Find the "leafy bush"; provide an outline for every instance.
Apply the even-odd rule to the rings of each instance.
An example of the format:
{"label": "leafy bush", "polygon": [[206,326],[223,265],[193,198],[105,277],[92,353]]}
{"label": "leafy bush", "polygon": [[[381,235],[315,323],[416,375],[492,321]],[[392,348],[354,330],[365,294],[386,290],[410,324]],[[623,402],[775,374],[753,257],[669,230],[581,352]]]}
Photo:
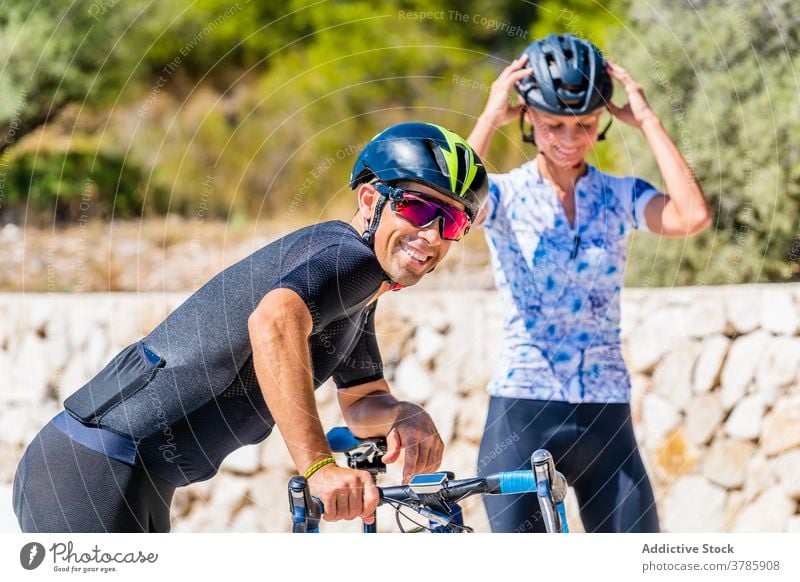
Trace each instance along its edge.
{"label": "leafy bush", "polygon": [[5,186],[9,208],[24,209],[30,218],[37,217],[44,220],[83,221],[95,217],[110,218],[127,218],[139,216],[143,213],[142,176],[139,168],[117,155],[89,151],[71,150],[66,152],[43,152],[25,151],[14,155],[9,162]]}

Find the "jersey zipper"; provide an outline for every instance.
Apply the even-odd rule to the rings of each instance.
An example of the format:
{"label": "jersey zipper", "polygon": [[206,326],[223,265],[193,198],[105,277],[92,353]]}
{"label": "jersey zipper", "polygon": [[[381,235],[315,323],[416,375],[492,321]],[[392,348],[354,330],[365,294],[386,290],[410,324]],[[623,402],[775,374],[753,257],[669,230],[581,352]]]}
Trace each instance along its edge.
{"label": "jersey zipper", "polygon": [[573,241],[574,243],[572,252],[570,257],[570,261],[574,261],[578,255],[581,239],[579,232],[579,217],[578,198],[577,183],[581,180],[579,179],[576,183],[573,189],[574,207],[575,212],[573,229],[574,231]]}

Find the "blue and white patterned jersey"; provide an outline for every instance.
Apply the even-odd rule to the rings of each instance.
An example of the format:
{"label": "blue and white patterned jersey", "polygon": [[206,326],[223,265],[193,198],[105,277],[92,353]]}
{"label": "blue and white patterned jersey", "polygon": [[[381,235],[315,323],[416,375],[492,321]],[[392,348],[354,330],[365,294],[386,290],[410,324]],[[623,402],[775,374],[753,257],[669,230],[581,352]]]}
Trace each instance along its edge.
{"label": "blue and white patterned jersey", "polygon": [[506,174],[491,174],[487,217],[484,223],[496,282],[503,306],[505,340],[498,367],[488,388],[492,396],[573,402],[618,403],[630,401],[630,384],[620,345],[620,296],[627,253],[626,234],[637,228],[645,229],[644,208],[659,192],[645,181],[634,177],[612,177],[591,166],[575,185],[575,227],[569,224],[555,189],[541,177],[535,159]]}

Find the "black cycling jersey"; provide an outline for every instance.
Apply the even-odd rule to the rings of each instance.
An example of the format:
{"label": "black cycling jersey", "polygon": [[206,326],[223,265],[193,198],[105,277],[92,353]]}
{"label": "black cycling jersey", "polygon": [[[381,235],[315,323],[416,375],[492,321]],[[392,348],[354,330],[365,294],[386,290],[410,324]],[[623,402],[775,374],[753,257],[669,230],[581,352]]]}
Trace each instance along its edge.
{"label": "black cycling jersey", "polygon": [[265,294],[280,287],[293,290],[302,298],[312,315],[313,327],[309,342],[315,388],[332,376],[340,389],[382,378],[382,364],[374,332],[374,304],[367,305],[386,278],[373,252],[350,225],[342,222],[328,222],[305,228],[272,243],[218,274],[174,311],[146,337],[122,351],[92,381],[65,401],[65,408],[82,422],[129,437],[137,444],[135,464],[177,486],[212,477],[227,454],[244,445],[260,442],[270,434],[274,423],[264,401],[254,370],[248,328],[248,318]]}

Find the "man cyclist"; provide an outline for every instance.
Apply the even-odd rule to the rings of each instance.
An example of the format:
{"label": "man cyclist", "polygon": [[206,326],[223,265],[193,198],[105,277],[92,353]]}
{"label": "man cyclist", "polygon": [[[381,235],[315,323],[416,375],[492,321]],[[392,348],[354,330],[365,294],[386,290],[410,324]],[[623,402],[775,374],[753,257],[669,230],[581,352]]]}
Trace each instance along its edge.
{"label": "man cyclist", "polygon": [[452,241],[462,238],[487,198],[487,176],[478,156],[460,136],[433,124],[407,123],[390,127],[372,140],[361,153],[351,175],[350,187],[357,190],[358,212],[349,224],[335,220],[311,226],[282,237],[220,273],[185,301],[147,336],[123,350],[90,382],[67,399],[63,410],[37,434],[20,462],[14,482],[14,508],[23,532],[89,532],[170,531],[169,510],[174,488],[213,477],[225,456],[242,446],[263,441],[277,424],[298,470],[307,476],[312,494],[323,500],[326,520],[362,518],[371,523],[379,495],[368,473],[336,466],[318,416],[313,391],[332,376],[345,420],[357,436],[386,436],[390,448],[384,460],[392,463],[405,450],[404,479],[439,468],[444,446],[430,417],[418,405],[394,399],[384,379],[374,328],[375,299],[387,291],[415,284],[444,258]]}

